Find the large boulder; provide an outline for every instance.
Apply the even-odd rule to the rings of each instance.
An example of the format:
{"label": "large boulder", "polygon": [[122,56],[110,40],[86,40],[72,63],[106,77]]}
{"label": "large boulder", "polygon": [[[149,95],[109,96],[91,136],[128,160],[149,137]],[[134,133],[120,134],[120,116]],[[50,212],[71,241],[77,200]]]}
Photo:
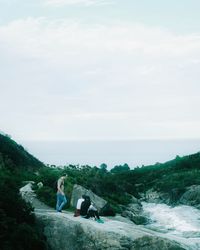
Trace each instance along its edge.
{"label": "large boulder", "polygon": [[143,225],[148,223],[148,219],[143,215],[143,210],[141,202],[136,198],[133,195],[131,198],[131,203],[126,206],[121,206],[122,211],[121,215],[128,218],[133,222],[138,225]]}
{"label": "large boulder", "polygon": [[88,195],[93,203],[94,203],[97,209],[100,210],[107,205],[107,201],[102,198],[98,196],[90,190],[87,189],[79,185],[75,184],[73,188],[71,199],[71,203],[70,201],[72,207],[76,207],[77,202],[79,198],[81,198],[82,195]]}
{"label": "large boulder", "polygon": [[200,208],[200,185],[194,185],[187,188],[187,189],[185,193],[181,196],[180,201],[179,199],[180,204],[195,206],[195,207]]}
{"label": "large boulder", "polygon": [[137,214],[134,214],[133,212],[126,210],[124,211],[123,211],[121,215],[124,217],[127,217],[128,218],[137,225],[144,225],[148,224],[149,220],[145,216]]}

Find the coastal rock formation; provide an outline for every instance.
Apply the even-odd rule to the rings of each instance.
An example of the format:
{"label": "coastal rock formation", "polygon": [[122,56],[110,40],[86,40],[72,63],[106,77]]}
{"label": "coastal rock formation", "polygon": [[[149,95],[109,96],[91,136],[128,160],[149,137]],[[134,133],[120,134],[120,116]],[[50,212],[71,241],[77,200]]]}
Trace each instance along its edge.
{"label": "coastal rock formation", "polygon": [[194,206],[200,209],[200,185],[194,185],[187,188],[186,192],[182,195],[179,201],[180,203],[181,204]]}
{"label": "coastal rock formation", "polygon": [[141,202],[136,198],[133,196],[132,195],[131,202],[131,203],[126,206],[121,206],[122,210],[123,210],[121,214],[123,217],[127,217],[128,218],[133,222],[138,225],[142,225],[147,224],[148,220],[143,214],[143,210]]}
{"label": "coastal rock formation", "polygon": [[105,222],[104,224],[100,224],[91,219],[86,219],[79,217],[74,217],[72,213],[68,212],[60,213],[55,212],[54,210],[42,205],[42,203],[38,202],[31,188],[31,184],[30,183],[23,187],[20,191],[24,199],[30,202],[34,205],[37,222],[39,228],[43,232],[47,239],[48,244],[51,250],[128,250],[173,250],[171,249],[181,250],[188,249],[181,244],[173,240],[168,239],[163,235],[145,228],[136,225],[123,217],[107,218],[103,218]]}
{"label": "coastal rock formation", "polygon": [[74,217],[69,213],[59,213],[47,211],[36,211],[37,218],[39,227],[42,229],[47,239],[48,244],[52,250],[126,250],[167,250],[174,249],[179,250],[188,249],[175,242],[155,235],[136,226],[132,223],[122,222],[106,218],[104,224],[99,224],[95,221],[86,219],[79,217]]}

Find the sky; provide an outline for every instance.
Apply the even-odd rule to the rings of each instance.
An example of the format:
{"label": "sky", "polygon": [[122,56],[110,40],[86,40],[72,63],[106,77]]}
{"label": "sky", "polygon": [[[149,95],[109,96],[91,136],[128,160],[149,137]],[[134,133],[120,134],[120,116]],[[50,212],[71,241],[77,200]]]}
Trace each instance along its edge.
{"label": "sky", "polygon": [[200,19],[199,12],[200,0],[179,0],[175,1],[145,0],[19,0],[0,0],[0,120],[0,130],[11,135],[15,140],[41,140],[45,141],[62,140],[98,140],[177,139],[200,139],[200,95]]}

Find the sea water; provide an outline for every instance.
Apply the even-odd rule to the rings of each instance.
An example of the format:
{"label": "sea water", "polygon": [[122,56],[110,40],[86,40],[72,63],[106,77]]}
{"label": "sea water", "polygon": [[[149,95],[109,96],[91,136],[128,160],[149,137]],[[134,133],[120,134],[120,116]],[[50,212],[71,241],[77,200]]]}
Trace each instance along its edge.
{"label": "sea water", "polygon": [[111,140],[102,140],[94,141],[96,140],[81,141],[76,140],[72,141],[21,141],[20,143],[32,154],[37,158],[46,164],[65,165],[71,164],[78,165],[78,164],[83,165],[98,166],[103,163],[107,163],[109,170],[116,165],[122,165],[126,163],[132,168],[139,166],[155,164],[157,162],[164,162],[175,158],[177,155],[182,156],[198,152],[200,149],[200,140]]}

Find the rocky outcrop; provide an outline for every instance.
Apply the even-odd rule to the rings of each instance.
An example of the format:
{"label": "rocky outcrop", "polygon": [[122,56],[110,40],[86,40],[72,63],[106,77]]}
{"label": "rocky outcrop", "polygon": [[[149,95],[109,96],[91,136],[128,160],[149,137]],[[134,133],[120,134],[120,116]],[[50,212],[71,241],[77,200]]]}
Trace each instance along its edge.
{"label": "rocky outcrop", "polygon": [[143,225],[148,223],[148,219],[143,215],[143,210],[141,202],[133,196],[132,195],[131,202],[131,203],[126,206],[121,206],[122,211],[121,215],[128,218],[133,222],[138,225]]}
{"label": "rocky outcrop", "polygon": [[46,209],[44,210],[51,209],[48,206],[38,200],[35,193],[32,189],[32,184],[34,184],[34,182],[30,181],[28,182],[24,182],[25,186],[20,189],[20,191],[22,198],[31,204],[34,208],[41,209]]}
{"label": "rocky outcrop", "polygon": [[153,203],[162,203],[161,194],[158,192],[152,189],[150,189],[146,192],[145,196],[145,200],[148,202]]}
{"label": "rocky outcrop", "polygon": [[107,205],[107,201],[93,193],[91,190],[85,189],[84,187],[75,184],[73,188],[71,199],[71,201],[70,203],[72,207],[76,207],[77,202],[79,198],[81,198],[82,195],[88,195],[93,203],[94,203],[96,208],[99,210],[106,206]]}
{"label": "rocky outcrop", "polygon": [[180,203],[181,204],[194,206],[200,209],[200,185],[194,185],[187,188],[186,192],[182,195],[179,201]]}
{"label": "rocky outcrop", "polygon": [[34,193],[31,188],[31,182],[24,187],[20,189],[20,191],[24,199],[32,203],[35,208],[35,213],[37,221],[37,225],[46,237],[49,249],[54,250],[132,250],[170,250],[174,249],[179,250],[189,249],[181,243],[176,242],[178,241],[168,239],[164,234],[158,233],[137,225],[122,217],[117,217],[112,219],[108,218],[103,218],[105,222],[104,224],[100,224],[93,220],[79,217],[74,217],[72,213],[69,212],[59,213],[54,210],[47,207],[37,200]]}
{"label": "rocky outcrop", "polygon": [[164,203],[169,205],[170,204],[174,203],[174,201],[172,201],[170,195],[167,193],[165,193],[159,192],[153,189],[149,189],[144,195],[143,193],[142,200],[150,203]]}
{"label": "rocky outcrop", "polygon": [[52,250],[125,250],[166,250],[173,249],[180,250],[186,249],[176,242],[160,237],[158,237],[147,230],[142,230],[133,224],[107,219],[105,219],[105,224],[99,224],[95,221],[73,216],[68,213],[61,213],[36,211],[36,215],[38,220],[38,224],[47,238],[48,244]]}

